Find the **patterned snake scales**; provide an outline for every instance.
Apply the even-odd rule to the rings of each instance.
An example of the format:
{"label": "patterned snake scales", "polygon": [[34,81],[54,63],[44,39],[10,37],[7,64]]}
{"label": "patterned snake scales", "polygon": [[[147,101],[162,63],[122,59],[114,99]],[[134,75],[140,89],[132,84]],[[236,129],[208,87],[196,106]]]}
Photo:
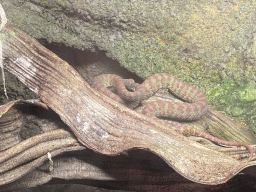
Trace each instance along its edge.
{"label": "patterned snake scales", "polygon": [[[153,95],[158,90],[162,88],[167,88],[173,94],[186,102],[156,101],[152,101],[145,106],[142,113],[158,121],[160,120],[156,117],[169,117],[178,120],[196,120],[205,114],[208,108],[208,102],[205,94],[196,88],[182,82],[177,78],[165,73],[158,73],[148,78],[141,84],[136,83],[131,79],[125,81],[119,76],[112,74],[106,74],[95,77],[93,81],[93,87],[107,96],[119,102],[124,104],[128,102],[128,107],[135,108],[142,101],[147,99]],[[177,123],[171,125],[165,121],[160,121],[165,125],[186,136],[194,135],[202,137],[216,143],[232,146],[244,146],[249,150],[250,154],[248,162],[253,158],[253,150],[250,145],[242,142],[235,142],[222,140],[207,133],[190,126]],[[118,95],[112,92],[106,87],[114,86],[118,94]],[[127,90],[127,88],[135,90],[132,92]]]}

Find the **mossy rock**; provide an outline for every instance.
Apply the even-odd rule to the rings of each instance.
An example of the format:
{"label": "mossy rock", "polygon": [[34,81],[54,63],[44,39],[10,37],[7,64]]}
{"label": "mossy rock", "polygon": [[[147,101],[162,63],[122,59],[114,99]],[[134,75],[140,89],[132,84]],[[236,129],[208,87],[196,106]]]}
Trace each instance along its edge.
{"label": "mossy rock", "polygon": [[[59,42],[69,46],[83,50],[99,51],[105,51],[107,56],[119,62],[123,66],[144,79],[154,73],[163,72],[169,73],[192,85],[199,87],[202,91],[206,92],[212,106],[218,109],[224,110],[238,119],[242,118],[246,124],[254,124],[254,88],[256,65],[255,20],[255,8],[256,2],[241,0],[211,0],[207,1],[197,0],[186,1],[154,0],[134,0],[108,0],[92,0],[88,1],[76,0],[46,0],[40,1],[24,0],[0,1],[6,12],[7,17],[13,24],[37,39],[46,39],[50,42]],[[226,81],[236,81],[234,85]],[[228,94],[233,94],[230,98]]]}

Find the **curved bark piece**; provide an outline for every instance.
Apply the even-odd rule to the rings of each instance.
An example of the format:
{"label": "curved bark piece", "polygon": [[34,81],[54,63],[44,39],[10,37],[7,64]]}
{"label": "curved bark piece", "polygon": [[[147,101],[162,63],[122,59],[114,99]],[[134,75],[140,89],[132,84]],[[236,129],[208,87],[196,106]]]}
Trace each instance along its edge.
{"label": "curved bark piece", "polygon": [[[36,168],[46,160],[48,160],[48,152],[53,156],[66,152],[74,150],[82,150],[86,148],[80,145],[74,135],[64,129],[56,129],[39,134],[20,142],[20,140],[15,141],[14,145],[10,145],[8,138],[2,139],[3,146],[5,150],[0,151],[0,188],[5,187],[1,186],[6,184],[17,180],[31,171]],[[19,133],[22,127],[22,126],[19,120],[22,119],[23,114],[19,109],[22,105],[27,104],[38,106],[42,108],[47,108],[44,103],[42,103],[36,100],[29,100],[25,101],[21,100],[15,100],[17,101],[12,101],[4,105],[0,108],[0,136],[5,136],[5,133],[2,131],[9,131],[13,136],[16,140],[18,133],[15,134],[11,132],[14,128],[15,132],[17,128]],[[17,126],[17,121],[19,122]]]}
{"label": "curved bark piece", "polygon": [[[28,139],[23,141],[15,146],[8,149],[0,152],[0,165],[6,169],[8,169],[6,165],[6,161],[10,159],[11,159],[11,163],[12,167],[14,165],[14,161],[11,158],[15,156],[20,160],[22,159],[23,161],[26,159],[22,158],[18,158],[17,155],[25,152],[28,153],[30,152],[26,151],[32,148],[45,142],[53,141],[54,139],[55,143],[58,139],[72,138],[72,135],[68,132],[61,129],[56,129],[58,130],[55,130],[43,133],[44,134],[37,135]],[[39,156],[41,154],[45,154],[43,152],[44,149],[41,150],[33,149],[29,156],[31,158],[32,154],[33,155]],[[5,162],[4,166],[1,165],[4,161]],[[41,146],[37,147],[40,149]],[[48,148],[47,150],[49,151],[50,149]],[[27,156],[27,154],[26,154],[23,156]],[[40,151],[40,154],[37,153]],[[56,143],[55,146],[53,147],[56,147]]]}
{"label": "curved bark piece", "polygon": [[[18,135],[19,131],[20,133],[20,128],[22,124],[22,118],[20,113],[15,108],[11,108],[14,103],[15,105],[16,101],[12,101],[8,103],[7,104],[0,107],[0,151],[6,150],[7,149],[12,146],[14,146],[20,142],[20,138]],[[1,157],[1,153],[0,155]]]}
{"label": "curved bark piece", "polygon": [[[15,168],[7,172],[0,174],[0,186],[3,185],[10,183],[17,180],[23,176],[27,174],[41,165],[46,161],[48,161],[48,157],[47,154],[46,154],[28,163]],[[79,150],[83,150],[86,148],[82,146],[65,146],[65,147],[52,151],[51,152],[52,157],[62,154],[66,152]],[[45,181],[41,183],[43,184],[47,182],[47,181]],[[50,180],[50,178],[51,180],[50,175],[48,181]],[[40,183],[36,183],[37,186]],[[1,190],[1,186],[0,188]]]}
{"label": "curved bark piece", "polygon": [[[8,26],[3,31],[0,37],[3,43],[3,55],[5,58],[5,68],[15,75],[32,90],[40,96],[41,100],[47,104],[51,109],[58,113],[62,120],[70,127],[81,143],[90,148],[101,153],[112,155],[133,148],[142,148],[151,151],[164,159],[169,165],[186,178],[192,181],[204,184],[218,184],[226,182],[249,164],[240,162],[222,153],[207,148],[165,127],[152,119],[128,108],[118,103],[98,92],[89,86],[75,70],[64,61],[38,43],[37,41],[18,29]],[[256,164],[251,162],[250,165]]]}

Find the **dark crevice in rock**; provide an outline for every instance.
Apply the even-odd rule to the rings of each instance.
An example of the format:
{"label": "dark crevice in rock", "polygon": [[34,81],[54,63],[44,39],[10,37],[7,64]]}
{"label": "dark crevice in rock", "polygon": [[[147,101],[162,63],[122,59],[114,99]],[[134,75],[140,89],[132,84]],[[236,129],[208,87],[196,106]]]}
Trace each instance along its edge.
{"label": "dark crevice in rock", "polygon": [[116,74],[124,78],[125,79],[131,78],[135,80],[136,82],[141,83],[143,80],[135,74],[130,72],[126,69],[124,67],[120,66],[120,63],[106,56],[106,52],[98,50],[99,51],[93,52],[85,50],[84,51],[70,47],[65,46],[64,44],[58,43],[52,42],[54,43],[49,43],[44,39],[40,39],[39,42],[42,43],[45,47],[53,52],[61,58],[67,62],[78,71],[83,78],[90,84],[92,84],[93,77],[94,77],[101,74]]}

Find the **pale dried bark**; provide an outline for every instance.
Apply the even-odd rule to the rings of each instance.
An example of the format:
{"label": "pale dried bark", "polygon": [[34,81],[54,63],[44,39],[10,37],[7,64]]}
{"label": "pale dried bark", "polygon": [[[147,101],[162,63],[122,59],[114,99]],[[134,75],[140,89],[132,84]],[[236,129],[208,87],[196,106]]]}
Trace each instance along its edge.
{"label": "pale dried bark", "polygon": [[89,86],[72,67],[41,45],[35,40],[19,30],[7,25],[0,37],[3,43],[3,55],[5,59],[5,68],[15,75],[32,90],[40,96],[41,100],[57,113],[61,118],[71,129],[81,143],[90,148],[101,153],[112,155],[117,154],[132,148],[140,148],[151,151],[164,159],[173,169],[186,178],[195,182],[206,184],[219,184],[227,181],[244,168],[255,164],[255,162],[246,163],[241,161],[238,161],[224,154],[205,147],[171,130],[167,129],[157,122],[139,113],[125,107],[96,91]]}

